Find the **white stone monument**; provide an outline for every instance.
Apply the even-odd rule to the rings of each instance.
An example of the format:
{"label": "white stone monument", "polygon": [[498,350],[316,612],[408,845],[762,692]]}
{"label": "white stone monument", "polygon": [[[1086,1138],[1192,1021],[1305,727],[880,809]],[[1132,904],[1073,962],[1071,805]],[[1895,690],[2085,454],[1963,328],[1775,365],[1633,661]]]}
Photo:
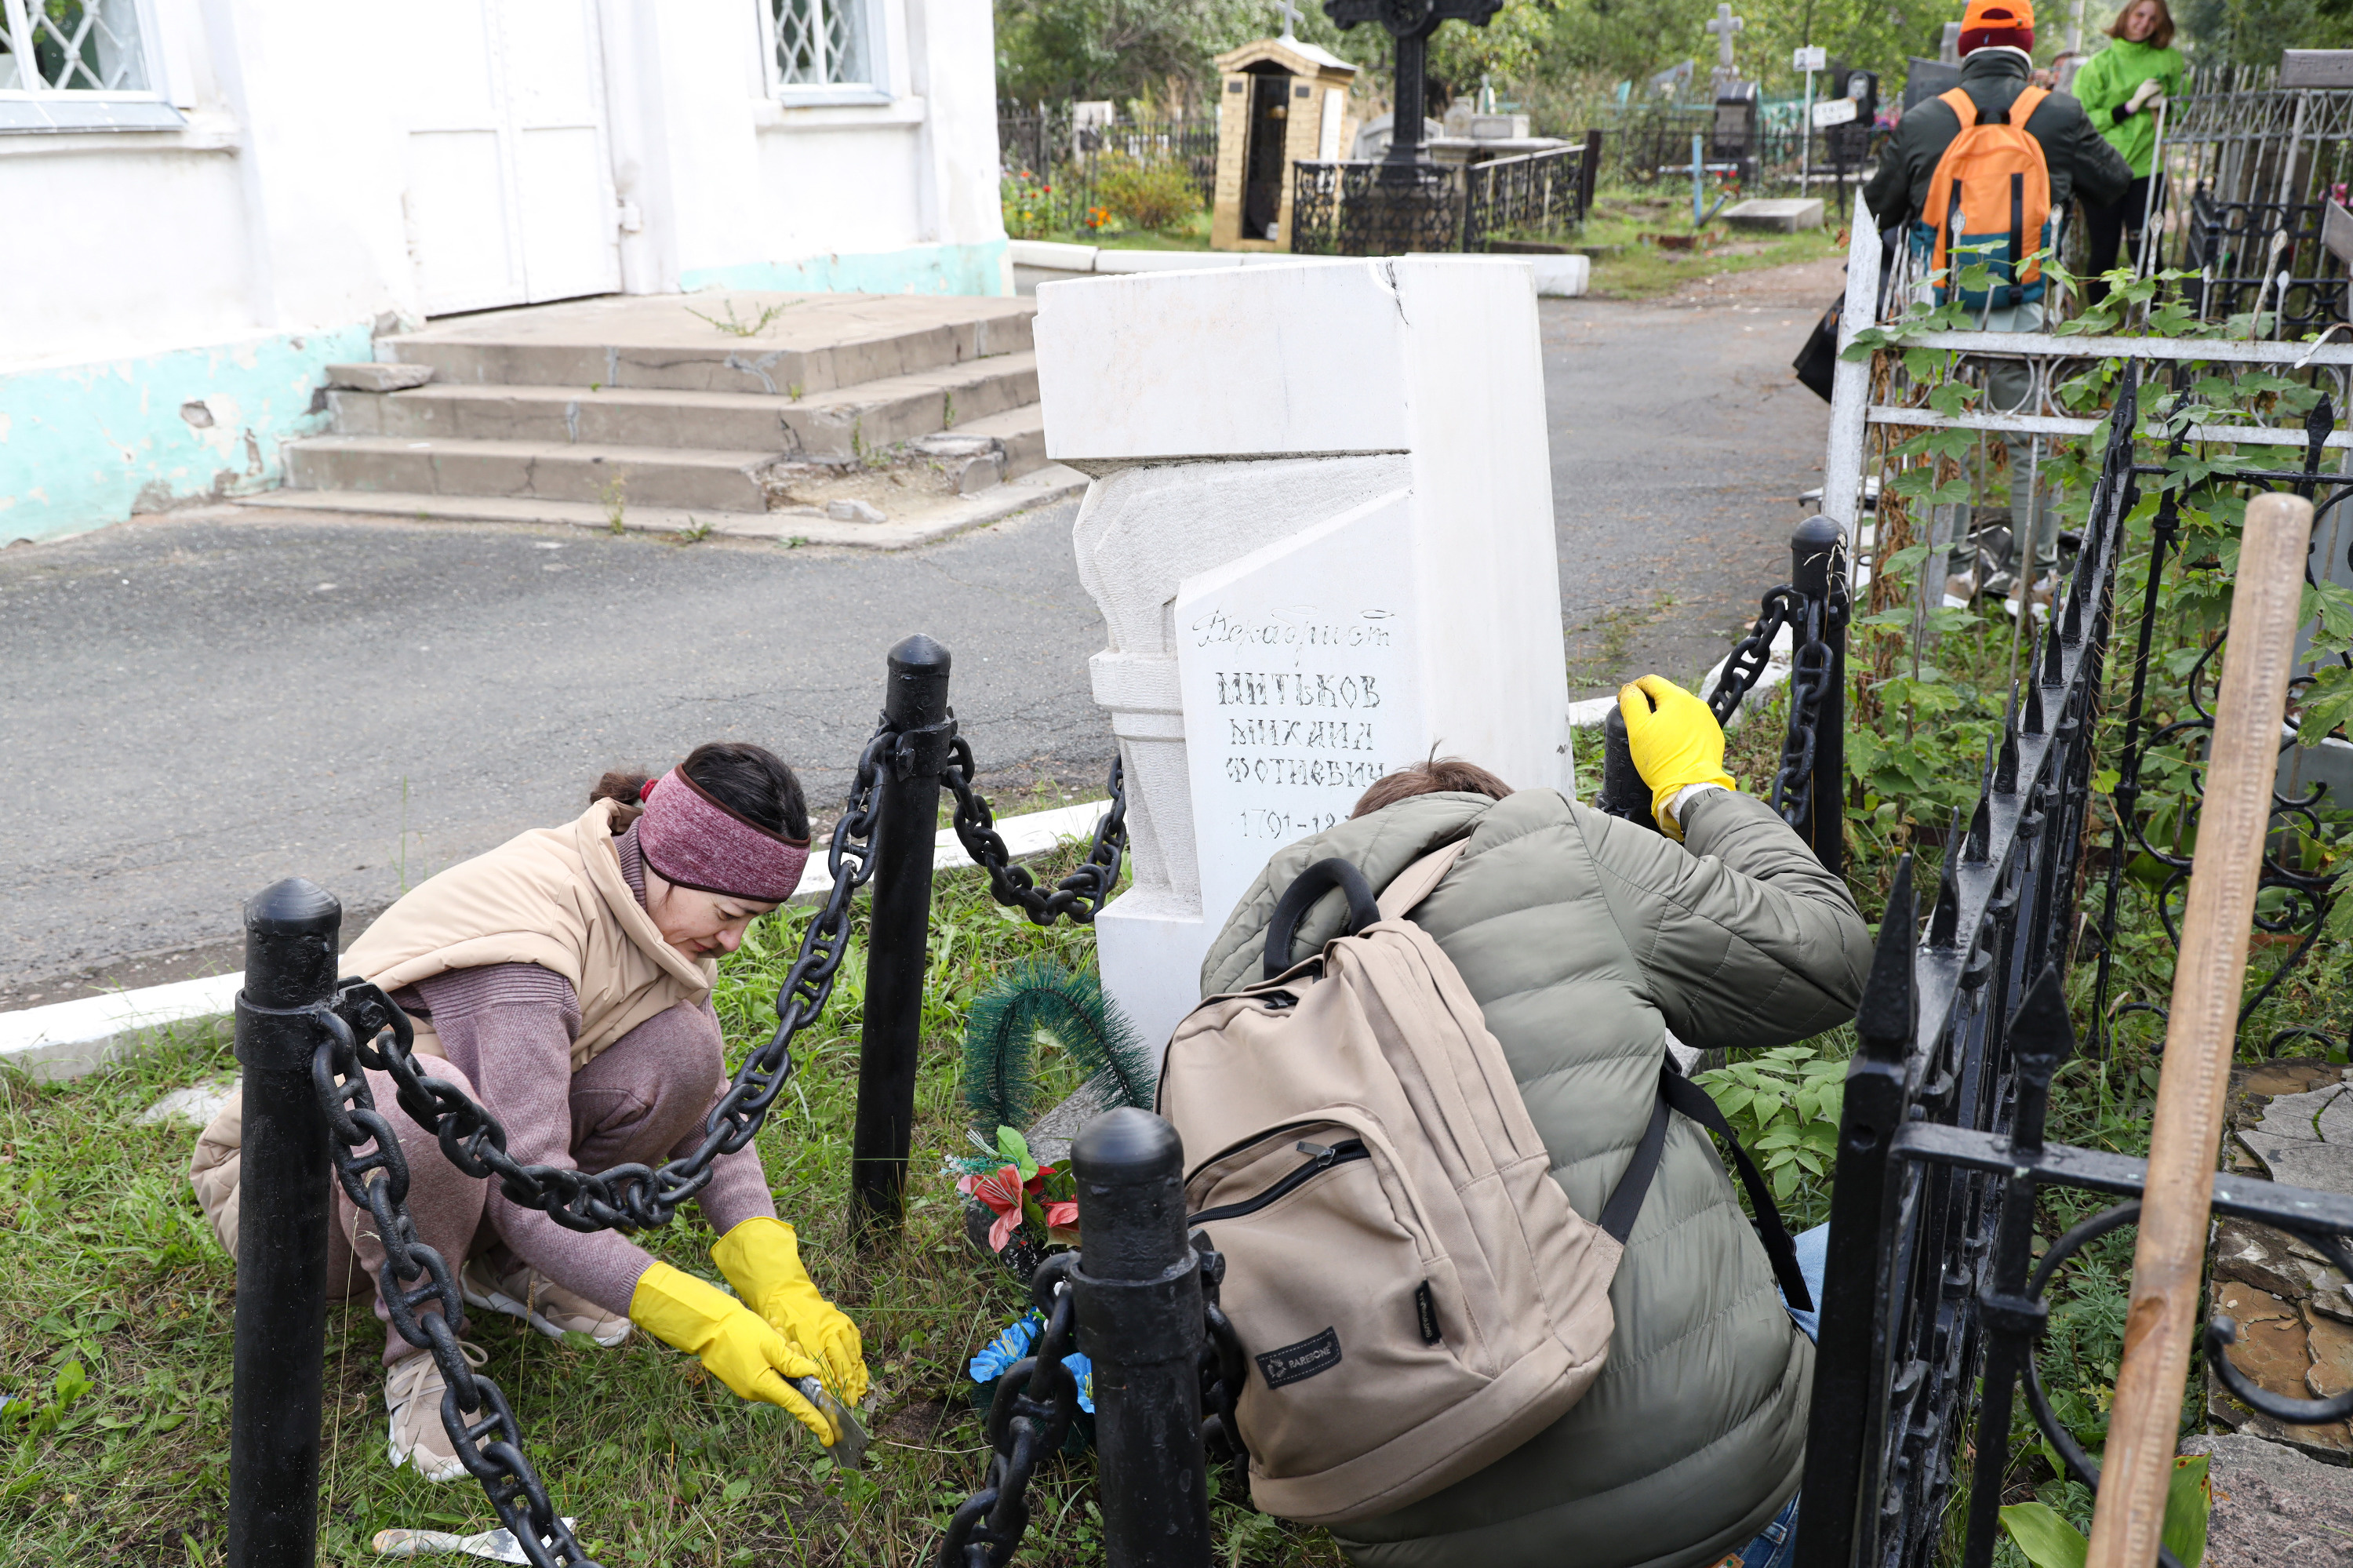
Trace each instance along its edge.
{"label": "white stone monument", "polygon": [[1466,756],[1517,786],[1573,789],[1556,553],[1533,273],[1517,259],[1416,257],[1130,276],[1042,285],[1035,333],[1049,454],[1093,476],[1073,533],[1081,577],[1104,614],[1109,645],[1091,661],[1094,696],[1111,714],[1124,763],[1134,883],[1096,922],[1105,986],[1146,1037],[1161,1043],[1198,998],[1198,967],[1234,904],[1275,849],[1341,821],[1373,779],[1431,753]]}

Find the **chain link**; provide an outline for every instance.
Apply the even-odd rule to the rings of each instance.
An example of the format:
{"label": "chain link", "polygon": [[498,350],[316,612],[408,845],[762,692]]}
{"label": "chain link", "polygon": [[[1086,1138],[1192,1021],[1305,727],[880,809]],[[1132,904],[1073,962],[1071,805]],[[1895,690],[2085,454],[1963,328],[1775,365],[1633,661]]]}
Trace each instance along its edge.
{"label": "chain link", "polygon": [[972,788],[976,766],[967,740],[956,735],[942,780],[955,797],[954,825],[961,843],[976,863],[987,870],[996,901],[1022,909],[1033,923],[1044,927],[1065,916],[1079,925],[1092,924],[1098,910],[1116,887],[1127,842],[1122,764],[1115,754],[1109,777],[1110,808],[1099,823],[1084,863],[1049,891],[1039,889],[1029,870],[1011,864],[1011,851],[994,828],[994,809]]}
{"label": "chain link", "polygon": [[1071,1351],[1074,1296],[1068,1277],[1078,1266],[1078,1254],[1064,1253],[1047,1259],[1032,1277],[1032,1300],[1047,1319],[1033,1352],[1007,1369],[997,1383],[986,1426],[992,1452],[983,1486],[959,1507],[946,1529],[936,1562],[939,1568],[1007,1568],[1031,1518],[1026,1492],[1039,1462],[1060,1449],[1078,1410],[1078,1384],[1064,1360]]}
{"label": "chain link", "polygon": [[1767,591],[1761,601],[1760,614],[1750,631],[1734,645],[1707,703],[1720,726],[1728,722],[1744,697],[1753,689],[1769,664],[1772,643],[1782,629],[1802,614],[1807,600],[1791,586],[1778,585]]}
{"label": "chain link", "polygon": [[1247,1378],[1249,1361],[1231,1321],[1221,1310],[1220,1293],[1227,1265],[1222,1254],[1210,1247],[1206,1233],[1195,1233],[1191,1240],[1200,1260],[1206,1335],[1200,1357],[1202,1430],[1203,1444],[1212,1457],[1223,1457],[1232,1464],[1238,1491],[1247,1497],[1249,1454],[1237,1420],[1236,1404]]}

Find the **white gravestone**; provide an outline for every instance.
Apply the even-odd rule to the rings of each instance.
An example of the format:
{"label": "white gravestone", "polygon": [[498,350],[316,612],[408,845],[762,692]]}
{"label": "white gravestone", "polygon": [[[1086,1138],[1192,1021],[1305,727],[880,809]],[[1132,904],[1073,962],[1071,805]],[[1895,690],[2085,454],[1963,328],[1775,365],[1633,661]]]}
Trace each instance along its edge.
{"label": "white gravestone", "polygon": [[1231,908],[1274,850],[1342,821],[1371,781],[1436,751],[1473,759],[1514,785],[1573,790],[1556,543],[1533,275],[1526,262],[1506,258],[1405,258],[1097,279],[1041,286],[1036,335],[1049,454],[1094,476],[1073,532],[1081,578],[1105,615],[1108,645],[1090,664],[1095,699],[1111,713],[1125,770],[1134,885],[1096,921],[1105,987],[1147,1037],[1161,1042],[1198,998],[1198,964]]}

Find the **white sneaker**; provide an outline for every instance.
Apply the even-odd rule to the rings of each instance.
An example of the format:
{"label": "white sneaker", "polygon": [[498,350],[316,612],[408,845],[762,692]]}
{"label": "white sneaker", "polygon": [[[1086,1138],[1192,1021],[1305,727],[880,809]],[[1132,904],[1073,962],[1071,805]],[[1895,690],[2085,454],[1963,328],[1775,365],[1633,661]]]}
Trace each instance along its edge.
{"label": "white sneaker", "polygon": [[619,1346],[629,1335],[632,1326],[628,1317],[614,1317],[597,1305],[561,1287],[527,1265],[519,1263],[501,1274],[487,1255],[468,1258],[460,1271],[460,1288],[468,1305],[499,1312],[522,1319],[549,1338],[560,1340],[569,1331],[585,1334],[601,1347]]}
{"label": "white sneaker", "polygon": [[[387,1455],[394,1468],[408,1463],[430,1482],[447,1482],[467,1474],[443,1423],[439,1410],[447,1383],[430,1352],[418,1351],[386,1368],[385,1398],[390,1415]],[[478,1367],[487,1363],[487,1353],[470,1343],[459,1341],[469,1364]]]}

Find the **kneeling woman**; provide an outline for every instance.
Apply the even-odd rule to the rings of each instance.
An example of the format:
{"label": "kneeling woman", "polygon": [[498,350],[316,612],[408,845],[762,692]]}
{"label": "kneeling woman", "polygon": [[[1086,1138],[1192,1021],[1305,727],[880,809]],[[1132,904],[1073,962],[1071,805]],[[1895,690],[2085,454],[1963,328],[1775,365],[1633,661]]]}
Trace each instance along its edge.
{"label": "kneeling woman", "polygon": [[[706,1117],[727,1085],[720,1025],[709,1000],[718,956],[735,949],[750,924],[793,895],[807,855],[808,820],[799,784],[784,762],[756,745],[705,744],[659,779],[607,773],[583,816],[565,827],[532,832],[438,874],[400,898],[347,950],[343,968],[381,985],[413,1020],[426,1074],[456,1086],[498,1117],[516,1160],[592,1171],[682,1156],[701,1144]],[[636,1326],[694,1355],[738,1396],[782,1405],[830,1446],[833,1425],[789,1384],[815,1374],[846,1404],[862,1397],[868,1383],[858,1329],[817,1290],[798,1259],[794,1230],[777,1219],[755,1144],[719,1157],[698,1202],[719,1241],[712,1254],[735,1297],[660,1262],[617,1232],[576,1233],[451,1166],[433,1136],[396,1109],[389,1075],[370,1072],[371,1092],[397,1131],[411,1175],[408,1207],[420,1238],[456,1264],[469,1307],[518,1317],[554,1338],[574,1330],[613,1347]],[[375,1310],[385,1321],[389,1457],[438,1481],[464,1474],[438,1417],[443,1380],[432,1359],[391,1331],[380,1295]],[[385,1256],[366,1216],[336,1189],[330,1244],[330,1288],[371,1288]],[[202,1138],[191,1174],[225,1242],[235,1255],[235,1110]]]}

